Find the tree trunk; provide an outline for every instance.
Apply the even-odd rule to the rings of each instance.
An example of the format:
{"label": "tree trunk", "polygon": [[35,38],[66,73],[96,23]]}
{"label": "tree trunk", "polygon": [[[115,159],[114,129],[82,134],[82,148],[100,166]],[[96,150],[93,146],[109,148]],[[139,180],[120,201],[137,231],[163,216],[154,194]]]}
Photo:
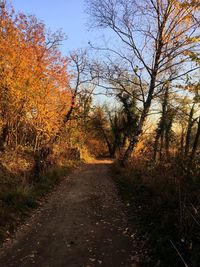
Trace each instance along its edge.
{"label": "tree trunk", "polygon": [[145,122],[147,114],[148,114],[151,103],[152,98],[149,98],[149,101],[144,104],[146,104],[142,113],[138,126],[137,126],[135,131],[131,139],[128,147],[127,150],[126,150],[122,160],[122,166],[126,166],[128,163],[131,157],[132,153],[138,142],[140,136],[142,132],[143,126]]}
{"label": "tree trunk", "polygon": [[191,134],[193,123],[194,106],[194,105],[193,103],[193,105],[190,112],[188,122],[187,132],[186,137],[185,152],[185,157],[187,157],[190,149]]}
{"label": "tree trunk", "polygon": [[146,100],[144,103],[143,111],[142,112],[138,125],[135,130],[130,141],[130,143],[126,151],[122,160],[122,166],[123,166],[127,165],[131,157],[132,153],[138,142],[140,136],[142,132],[145,121],[150,109],[156,84],[156,80],[158,72],[159,66],[159,62],[161,55],[163,45],[162,36],[163,30],[165,25],[163,23],[160,28],[159,37],[158,35],[157,44],[157,50],[156,52],[154,65],[151,74],[151,79],[149,87],[148,95]]}
{"label": "tree trunk", "polygon": [[184,140],[185,136],[184,127],[182,126],[181,138],[180,145],[180,155],[183,156],[184,154]]}
{"label": "tree trunk", "polygon": [[36,151],[35,155],[34,156],[35,161],[34,174],[34,178],[31,182],[35,183],[36,182],[39,180],[41,172],[44,170],[46,165],[48,156],[49,156],[52,151],[52,146],[48,146],[50,147],[43,147],[39,149],[41,150]]}
{"label": "tree trunk", "polygon": [[153,160],[156,161],[157,157],[158,145],[159,145],[160,131],[158,131],[155,139],[154,145],[154,149]]}
{"label": "tree trunk", "polygon": [[106,146],[107,145],[110,157],[113,158],[115,157],[115,154],[116,150],[114,146],[112,146],[103,128],[101,126],[101,131],[103,135],[106,142]]}
{"label": "tree trunk", "polygon": [[148,115],[152,100],[155,87],[157,72],[157,70],[152,74],[151,81],[148,96],[146,101],[145,101],[143,110],[138,124],[133,134],[128,147],[125,153],[121,163],[122,163],[122,166],[126,166],[128,163],[131,157],[132,153],[136,146],[138,142],[140,136],[142,132],[143,128],[147,115]]}
{"label": "tree trunk", "polygon": [[2,132],[0,138],[0,151],[3,151],[5,148],[5,146],[9,131],[8,126],[9,125],[5,125],[2,130]]}
{"label": "tree trunk", "polygon": [[160,162],[163,158],[163,154],[164,140],[164,125],[162,125],[161,136],[160,140],[161,138],[160,143],[160,149],[159,154]]}
{"label": "tree trunk", "polygon": [[190,157],[191,161],[195,158],[196,152],[198,147],[200,136],[200,118],[199,116],[198,126],[194,142],[192,150]]}
{"label": "tree trunk", "polygon": [[169,159],[170,157],[170,135],[173,123],[174,118],[174,114],[169,114],[169,113],[168,111],[167,126],[166,124],[165,135],[165,148],[166,158]]}

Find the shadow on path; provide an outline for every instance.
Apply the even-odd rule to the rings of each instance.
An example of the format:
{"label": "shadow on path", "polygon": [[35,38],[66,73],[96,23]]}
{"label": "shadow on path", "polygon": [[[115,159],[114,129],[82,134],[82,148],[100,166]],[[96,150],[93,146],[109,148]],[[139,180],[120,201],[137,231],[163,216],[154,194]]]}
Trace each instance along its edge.
{"label": "shadow on path", "polygon": [[15,238],[6,244],[0,253],[0,267],[7,267],[11,266],[18,267],[28,267],[32,266],[43,267],[86,267],[101,266],[105,267],[134,266],[139,266],[134,263],[133,256],[135,252],[132,239],[130,237],[131,233],[128,233],[127,222],[123,210],[123,205],[119,199],[117,193],[115,186],[109,176],[108,171],[110,165],[113,162],[109,160],[99,160],[92,163],[83,165],[67,177],[63,181],[49,197],[46,203],[41,206],[26,223],[17,232]]}

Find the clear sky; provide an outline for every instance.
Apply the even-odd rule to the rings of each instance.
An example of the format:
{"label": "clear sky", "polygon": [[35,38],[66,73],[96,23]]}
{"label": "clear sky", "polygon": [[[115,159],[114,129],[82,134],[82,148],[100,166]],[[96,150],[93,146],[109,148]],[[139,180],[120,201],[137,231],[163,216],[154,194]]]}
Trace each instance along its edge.
{"label": "clear sky", "polygon": [[[98,31],[95,32],[94,29],[89,31],[88,22],[88,16],[85,11],[86,7],[85,0],[27,0],[10,0],[16,11],[17,11],[35,15],[38,19],[43,21],[47,27],[54,31],[62,28],[64,33],[69,37],[62,45],[61,50],[63,55],[67,55],[70,51],[75,50],[79,48],[84,48],[88,47],[88,43],[89,41],[94,44],[98,43],[102,41],[102,34]],[[103,102],[108,99],[104,97],[100,96],[95,98],[95,102]]]}
{"label": "clear sky", "polygon": [[34,14],[39,19],[43,21],[46,25],[48,27],[54,31],[60,28],[67,34],[68,40],[63,44],[62,49],[63,54],[67,54],[69,50],[74,50],[78,48],[82,48],[87,46],[88,42],[95,37],[95,32],[88,31],[87,20],[88,16],[85,12],[86,6],[84,0],[30,0],[11,0],[12,4],[17,11],[22,11],[29,14]]}

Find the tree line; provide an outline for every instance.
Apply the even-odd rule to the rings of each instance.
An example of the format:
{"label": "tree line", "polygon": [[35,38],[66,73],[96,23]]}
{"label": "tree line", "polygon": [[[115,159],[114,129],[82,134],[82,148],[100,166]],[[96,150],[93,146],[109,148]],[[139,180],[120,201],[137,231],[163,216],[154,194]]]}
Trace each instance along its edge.
{"label": "tree line", "polygon": [[[99,29],[108,29],[118,45],[106,43],[105,46],[95,44],[90,44],[94,50],[104,56],[102,61],[97,60],[92,69],[99,76],[98,84],[117,99],[121,106],[118,110],[119,122],[125,115],[128,128],[121,131],[128,136],[121,164],[126,165],[129,160],[143,134],[148,123],[154,124],[154,129],[151,133],[154,140],[153,149],[154,159],[165,157],[169,157],[172,143],[176,147],[178,153],[193,160],[198,150],[199,136],[199,114],[198,110],[199,104],[199,46],[200,42],[199,5],[198,1],[153,1],[149,0],[141,1],[102,1],[90,0],[88,4],[88,12],[92,19],[93,26]],[[110,128],[113,128],[113,122],[110,122]],[[119,126],[115,132],[120,132]]]}

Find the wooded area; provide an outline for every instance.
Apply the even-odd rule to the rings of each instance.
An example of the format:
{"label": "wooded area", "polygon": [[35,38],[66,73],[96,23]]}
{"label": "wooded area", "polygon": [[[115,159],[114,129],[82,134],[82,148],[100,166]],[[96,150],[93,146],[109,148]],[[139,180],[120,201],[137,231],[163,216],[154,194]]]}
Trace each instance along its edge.
{"label": "wooded area", "polygon": [[[113,175],[123,199],[131,206],[130,213],[134,213],[137,205],[142,207],[137,213],[142,235],[147,233],[147,243],[153,259],[144,266],[199,266],[200,261],[200,107],[200,4],[198,0],[183,1],[182,0],[87,0],[87,10],[90,26],[96,28],[100,32],[108,32],[113,40],[100,43],[90,42],[87,51],[82,49],[71,52],[67,57],[61,56],[60,45],[66,37],[62,31],[52,32],[34,16],[15,12],[14,8],[7,4],[1,6],[0,21],[0,236],[2,240],[13,230],[22,213],[37,205],[37,199],[50,190],[70,166],[92,158],[107,157],[114,159]],[[94,104],[103,94],[108,100],[103,104]]]}

